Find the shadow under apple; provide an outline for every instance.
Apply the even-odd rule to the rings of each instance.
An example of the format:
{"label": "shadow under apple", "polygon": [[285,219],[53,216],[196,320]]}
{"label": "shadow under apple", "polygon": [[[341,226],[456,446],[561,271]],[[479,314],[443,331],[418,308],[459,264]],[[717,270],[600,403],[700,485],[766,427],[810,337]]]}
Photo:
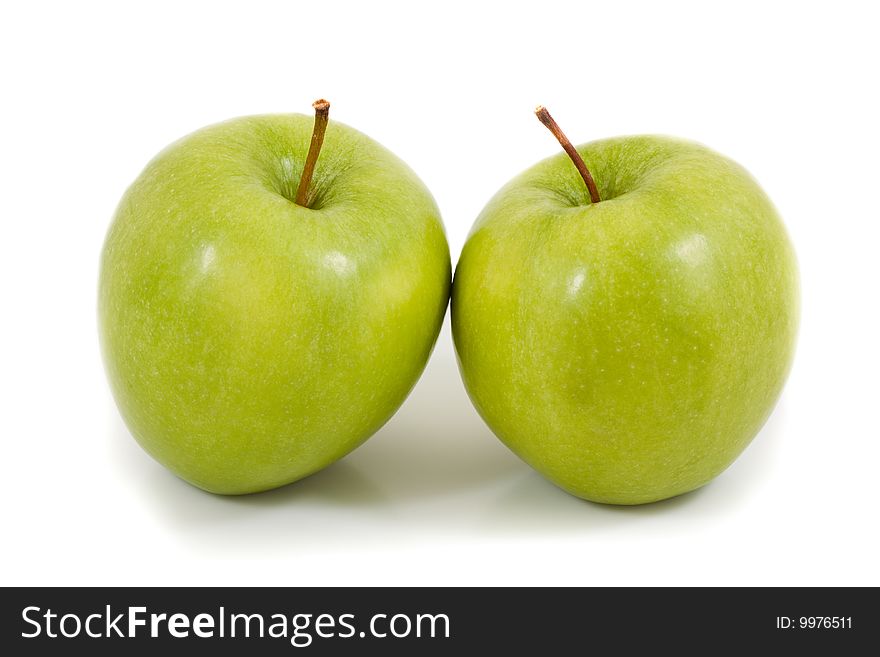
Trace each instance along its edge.
{"label": "shadow under apple", "polygon": [[707,524],[728,521],[730,511],[742,504],[747,496],[760,494],[762,483],[769,482],[778,459],[785,416],[784,397],[768,421],[747,449],[726,471],[704,486],[688,493],[654,503],[634,506],[598,504],[574,497],[547,481],[536,472],[530,470],[522,474],[496,498],[495,503],[486,514],[484,527],[497,531],[516,531],[576,533],[581,528],[592,532],[600,528],[629,529],[662,520],[659,531],[668,531],[671,524],[677,525],[681,522]]}
{"label": "shadow under apple", "polygon": [[729,470],[700,490],[662,502],[634,507],[617,507],[590,503],[569,495],[542,478],[510,452],[491,434],[467,399],[455,364],[447,321],[433,357],[420,382],[396,416],[368,442],[337,463],[309,477],[277,490],[232,498],[205,493],[175,477],[143,453],[118,418],[112,436],[111,457],[154,508],[160,520],[186,539],[235,550],[289,549],[297,545],[327,548],[350,546],[352,539],[380,544],[393,536],[402,540],[433,535],[493,536],[575,535],[600,531],[625,531],[656,522],[659,531],[669,531],[670,523],[708,523],[724,521],[726,511],[742,503],[745,496],[760,494],[760,483],[772,475],[785,410],[779,407],[754,442]]}

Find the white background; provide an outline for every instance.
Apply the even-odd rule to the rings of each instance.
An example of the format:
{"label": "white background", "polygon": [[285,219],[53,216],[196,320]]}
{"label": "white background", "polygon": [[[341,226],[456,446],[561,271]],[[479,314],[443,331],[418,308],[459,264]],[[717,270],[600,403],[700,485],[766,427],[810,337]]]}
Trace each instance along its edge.
{"label": "white background", "polygon": [[[541,2],[503,3],[249,2],[236,3],[5,3],[0,11],[0,181],[2,440],[1,584],[580,584],[880,584],[878,525],[878,334],[880,140],[877,67],[880,58],[872,3],[736,2],[723,9],[712,3]],[[404,158],[432,189],[444,215],[454,262],[479,209],[502,183],[558,148],[531,110],[545,103],[575,142],[626,133],[660,132],[701,140],[749,167],[778,205],[794,240],[802,268],[803,316],[796,364],[777,411],[750,448],[728,471],[702,491],[637,509],[605,507],[576,500],[547,483],[507,451],[480,422],[461,387],[446,326],[423,379],[395,418],[362,448],[320,474],[275,492],[241,498],[214,497],[177,480],[138,448],[117,415],[99,359],[95,312],[99,251],[117,199],[151,156],[172,140],[209,123],[244,114],[309,110],[319,95],[333,101],[332,117],[361,129]]]}

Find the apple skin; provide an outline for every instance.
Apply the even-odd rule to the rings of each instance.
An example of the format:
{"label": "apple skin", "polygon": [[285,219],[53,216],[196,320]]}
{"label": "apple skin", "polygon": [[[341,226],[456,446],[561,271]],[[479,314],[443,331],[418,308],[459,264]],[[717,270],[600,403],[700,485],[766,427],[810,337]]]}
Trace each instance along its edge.
{"label": "apple skin", "polygon": [[205,128],[169,146],[152,161],[122,197],[102,251],[99,291],[99,330],[107,373],[117,405],[132,434],[147,452],[183,479],[206,490],[230,495],[257,492],[290,483],[325,467],[358,446],[392,416],[420,376],[436,340],[448,300],[451,271],[448,246],[437,206],[428,190],[408,166],[372,139],[338,122],[330,121],[313,180],[310,209],[292,203],[310,141],[314,118],[302,115],[268,115],[240,118]]}
{"label": "apple skin", "polygon": [[472,229],[456,269],[451,304],[453,334],[462,378],[475,407],[495,434],[521,458],[563,489],[588,500],[614,504],[641,504],[682,494],[704,485],[728,467],[756,435],[777,402],[793,358],[799,310],[796,258],[783,224],[766,194],[741,166],[701,145],[662,136],[631,136],[598,141],[577,147],[599,186],[601,202],[591,206],[586,187],[565,153],[542,161],[508,183],[487,204]]}

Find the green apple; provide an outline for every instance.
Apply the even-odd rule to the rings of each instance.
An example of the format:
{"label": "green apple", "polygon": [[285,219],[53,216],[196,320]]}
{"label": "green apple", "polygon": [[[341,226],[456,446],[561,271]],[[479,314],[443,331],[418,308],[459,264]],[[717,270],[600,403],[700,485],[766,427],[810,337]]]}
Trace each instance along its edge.
{"label": "green apple", "polygon": [[[756,435],[777,401],[792,361],[799,313],[797,263],[786,231],[767,195],[741,166],[699,144],[660,136],[632,136],[599,141],[573,148],[579,168],[563,153],[538,163],[508,183],[489,202],[476,221],[456,269],[452,295],[453,334],[462,377],[474,405],[495,434],[527,463],[571,494],[594,501],[617,504],[642,504],[685,493],[704,485],[728,467]],[[587,192],[594,176],[598,203]]]}
{"label": "green apple", "polygon": [[308,115],[273,115],[246,117],[207,127],[172,144],[151,161],[122,198],[103,247],[99,287],[99,329],[106,368],[115,400],[131,433],[148,453],[182,478],[206,490],[230,495],[256,492],[287,484],[325,467],[358,446],[394,414],[422,372],[438,334],[447,303],[451,271],[448,248],[438,209],[428,189],[405,163],[370,138],[342,123],[326,123],[326,107],[316,103],[315,135]]}

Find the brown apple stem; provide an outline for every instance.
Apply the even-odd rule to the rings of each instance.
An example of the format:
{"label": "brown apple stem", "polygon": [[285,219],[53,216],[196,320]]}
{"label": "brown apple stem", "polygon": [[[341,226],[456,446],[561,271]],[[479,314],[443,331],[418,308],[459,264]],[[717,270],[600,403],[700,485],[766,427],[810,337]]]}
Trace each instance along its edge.
{"label": "brown apple stem", "polygon": [[580,155],[562,131],[545,107],[539,105],[534,112],[543,125],[547,127],[557,140],[573,162],[584,181],[588,189],[591,201],[594,205],[601,201],[597,187],[593,178],[586,165]]}
{"label": "brown apple stem", "polygon": [[330,103],[326,100],[320,99],[315,101],[312,106],[315,110],[315,121],[309,149],[295,198],[295,203],[304,207],[308,207],[308,194],[316,163],[322,146],[329,117]]}

